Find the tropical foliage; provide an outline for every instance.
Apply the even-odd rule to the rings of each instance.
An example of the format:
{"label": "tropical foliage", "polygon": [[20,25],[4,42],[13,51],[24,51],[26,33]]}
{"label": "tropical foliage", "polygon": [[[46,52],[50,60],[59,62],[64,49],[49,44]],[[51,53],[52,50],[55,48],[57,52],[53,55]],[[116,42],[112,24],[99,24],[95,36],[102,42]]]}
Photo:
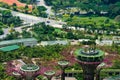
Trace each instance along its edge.
{"label": "tropical foliage", "polygon": [[113,0],[115,1],[111,0],[45,0],[46,4],[48,5],[52,5],[54,10],[63,9],[64,8],[65,9],[67,7],[77,7],[81,10],[79,11],[84,10],[88,12],[92,12],[90,11],[95,12],[95,14],[100,16],[101,15],[101,11],[105,12],[109,12],[108,13],[106,16],[112,17],[112,18],[120,14],[120,4],[119,6],[120,1],[118,0]]}

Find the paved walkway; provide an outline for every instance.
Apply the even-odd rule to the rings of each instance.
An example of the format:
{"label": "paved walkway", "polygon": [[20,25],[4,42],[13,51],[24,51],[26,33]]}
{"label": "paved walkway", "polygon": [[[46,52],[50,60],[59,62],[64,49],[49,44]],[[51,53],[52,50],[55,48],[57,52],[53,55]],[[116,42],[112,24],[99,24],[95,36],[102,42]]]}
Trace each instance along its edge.
{"label": "paved walkway", "polygon": [[47,8],[46,14],[47,13],[50,15],[48,16],[53,15],[54,15],[54,14],[51,9],[51,6],[48,6],[46,5],[44,0],[40,0],[40,2],[37,2],[37,6],[43,6]]}
{"label": "paved walkway", "polygon": [[[65,80],[78,80],[73,77],[66,77]],[[62,79],[57,79],[53,78],[52,80],[60,80]]]}

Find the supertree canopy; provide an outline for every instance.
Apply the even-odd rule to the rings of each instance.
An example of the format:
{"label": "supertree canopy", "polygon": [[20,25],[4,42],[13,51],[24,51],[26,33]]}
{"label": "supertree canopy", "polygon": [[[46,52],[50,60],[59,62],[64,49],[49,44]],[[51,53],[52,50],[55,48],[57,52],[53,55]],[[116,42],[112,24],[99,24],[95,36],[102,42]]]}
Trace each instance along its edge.
{"label": "supertree canopy", "polygon": [[44,75],[49,79],[47,80],[51,80],[54,75],[55,75],[55,71],[50,70],[45,72],[44,71]]}
{"label": "supertree canopy", "polygon": [[81,66],[83,70],[83,80],[94,80],[94,76],[96,68],[103,60],[104,56],[104,52],[100,50],[94,49],[96,48],[92,48],[84,47],[86,48],[81,48],[76,50],[75,53],[76,59]]}
{"label": "supertree canopy", "polygon": [[61,80],[65,80],[65,67],[66,69],[69,64],[69,62],[64,60],[62,61],[58,61],[58,64],[61,68],[62,72],[61,76]]}
{"label": "supertree canopy", "polygon": [[26,80],[30,80],[34,79],[34,75],[35,75],[38,70],[39,72],[39,66],[32,64],[24,64],[26,65],[22,65],[20,68],[21,72],[24,73],[25,77]]}

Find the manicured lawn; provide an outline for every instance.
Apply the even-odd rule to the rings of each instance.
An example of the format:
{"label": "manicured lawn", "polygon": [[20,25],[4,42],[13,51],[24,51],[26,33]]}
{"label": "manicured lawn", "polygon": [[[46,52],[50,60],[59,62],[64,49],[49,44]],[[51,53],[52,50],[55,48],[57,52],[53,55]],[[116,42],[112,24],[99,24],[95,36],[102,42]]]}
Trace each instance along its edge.
{"label": "manicured lawn", "polygon": [[91,23],[92,22],[97,23],[95,24],[100,25],[104,23],[106,19],[107,20],[108,18],[109,22],[110,23],[116,22],[115,21],[109,18],[105,17],[79,17],[79,19],[82,23],[87,22]]}
{"label": "manicured lawn", "polygon": [[57,29],[56,27],[55,32],[60,33],[66,32],[60,29]]}
{"label": "manicured lawn", "polygon": [[70,24],[74,24],[72,25],[76,24],[89,25],[93,25],[100,26],[104,24],[108,26],[111,24],[117,23],[114,21],[114,20],[107,17],[81,17],[75,16],[71,18],[70,17],[70,16],[66,14],[64,15],[63,15],[62,19],[63,21],[67,21],[69,25]]}

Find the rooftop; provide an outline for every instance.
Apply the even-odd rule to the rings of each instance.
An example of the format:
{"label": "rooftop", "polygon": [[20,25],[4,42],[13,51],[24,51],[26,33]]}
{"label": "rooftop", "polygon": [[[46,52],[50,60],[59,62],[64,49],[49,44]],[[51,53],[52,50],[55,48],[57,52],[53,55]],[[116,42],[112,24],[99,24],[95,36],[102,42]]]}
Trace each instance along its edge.
{"label": "rooftop", "polygon": [[51,45],[60,44],[65,45],[69,43],[67,40],[60,40],[62,41],[58,40],[59,41],[55,40],[57,41],[41,41],[41,45]]}
{"label": "rooftop", "polygon": [[1,46],[0,51],[4,51],[5,52],[15,50],[19,48],[19,46],[17,45],[12,45],[8,46],[2,47]]}
{"label": "rooftop", "polygon": [[27,38],[25,39],[18,39],[10,40],[2,41],[0,42],[0,46],[13,44],[25,42],[36,41],[38,41],[34,38]]}

